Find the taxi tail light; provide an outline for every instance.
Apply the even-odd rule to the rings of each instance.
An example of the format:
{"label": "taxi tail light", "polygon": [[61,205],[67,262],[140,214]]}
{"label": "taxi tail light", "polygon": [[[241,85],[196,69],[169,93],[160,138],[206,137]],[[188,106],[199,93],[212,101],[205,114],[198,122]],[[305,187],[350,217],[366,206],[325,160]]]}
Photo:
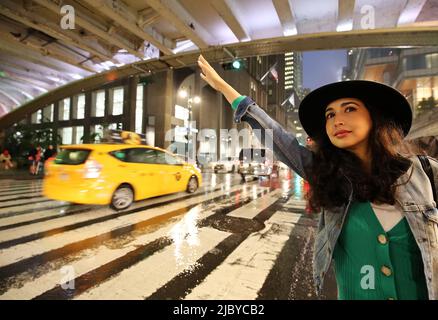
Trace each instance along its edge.
{"label": "taxi tail light", "polygon": [[95,160],[90,160],[92,159],[85,161],[85,165],[84,176],[86,178],[98,178],[102,169],[102,165],[98,162]]}

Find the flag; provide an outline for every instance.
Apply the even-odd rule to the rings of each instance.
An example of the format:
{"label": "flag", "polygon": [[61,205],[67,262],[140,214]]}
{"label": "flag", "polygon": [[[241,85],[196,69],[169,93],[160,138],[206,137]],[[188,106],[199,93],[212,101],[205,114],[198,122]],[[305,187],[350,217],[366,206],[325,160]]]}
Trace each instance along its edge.
{"label": "flag", "polygon": [[276,63],[272,68],[271,66],[270,73],[271,77],[278,83],[278,73],[276,69]]}
{"label": "flag", "polygon": [[289,99],[289,103],[294,107],[295,107],[295,99],[294,92],[290,95]]}
{"label": "flag", "polygon": [[261,77],[260,81],[263,82],[263,81],[268,75],[272,78],[278,83],[278,73],[276,69],[277,63],[277,62],[272,66],[271,66],[267,72]]}

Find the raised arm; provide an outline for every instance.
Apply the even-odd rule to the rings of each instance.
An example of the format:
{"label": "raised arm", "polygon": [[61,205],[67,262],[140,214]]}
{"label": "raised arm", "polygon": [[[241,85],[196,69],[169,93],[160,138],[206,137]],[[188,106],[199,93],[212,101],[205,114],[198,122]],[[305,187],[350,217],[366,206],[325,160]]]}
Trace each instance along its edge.
{"label": "raised arm", "polygon": [[239,93],[220,77],[214,69],[205,59],[201,54],[198,60],[198,64],[202,71],[201,76],[210,86],[224,95],[228,102],[236,108],[234,117],[234,121],[238,123],[245,120],[254,129],[260,129],[263,136],[272,134],[273,147],[273,151],[279,160],[283,162],[303,178],[307,179],[306,173],[304,168],[310,167],[313,157],[312,152],[305,147],[299,144],[295,136],[291,133],[286,131],[279,123],[274,120],[251,99],[248,97],[242,97]]}

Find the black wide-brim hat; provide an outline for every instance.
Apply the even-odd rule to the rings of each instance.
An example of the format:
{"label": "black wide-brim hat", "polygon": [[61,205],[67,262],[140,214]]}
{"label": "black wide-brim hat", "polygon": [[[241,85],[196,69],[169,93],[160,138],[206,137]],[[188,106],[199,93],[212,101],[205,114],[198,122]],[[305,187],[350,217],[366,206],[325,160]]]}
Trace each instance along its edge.
{"label": "black wide-brim hat", "polygon": [[408,134],[412,123],[412,113],[410,105],[404,95],[397,90],[387,85],[373,81],[361,80],[352,80],[337,82],[325,85],[310,92],[301,102],[299,108],[299,118],[303,128],[311,138],[326,132],[325,119],[325,110],[328,104],[340,98],[356,98],[362,101],[365,105],[369,104],[380,110],[385,119],[392,121],[401,128],[405,136]]}

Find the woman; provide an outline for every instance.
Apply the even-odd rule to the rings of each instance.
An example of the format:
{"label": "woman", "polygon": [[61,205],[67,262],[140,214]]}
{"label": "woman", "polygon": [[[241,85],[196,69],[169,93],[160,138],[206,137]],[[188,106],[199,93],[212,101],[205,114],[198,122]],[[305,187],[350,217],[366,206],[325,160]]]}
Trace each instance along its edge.
{"label": "woman", "polygon": [[[197,63],[202,71],[201,76],[209,85],[223,94],[235,110],[235,122],[246,121],[255,129],[272,129],[263,132],[268,135],[272,132],[273,148],[277,157],[311,184],[310,200],[312,207],[322,208],[315,242],[313,268],[315,284],[318,294],[322,288],[325,276],[333,259],[339,299],[438,299],[438,213],[428,178],[416,156],[399,152],[403,139],[409,132],[412,120],[411,108],[404,96],[391,87],[371,81],[349,81],[330,84],[314,90],[304,98],[299,108],[299,118],[304,129],[314,142],[311,150],[299,144],[293,134],[287,132],[248,97],[242,96],[222,79],[201,55]],[[429,158],[433,170],[435,182],[438,185],[438,161]]]}
{"label": "woman", "polygon": [[6,148],[0,155],[0,161],[5,164],[4,165],[5,170],[8,170],[13,168],[13,165],[11,156],[8,150]]}

